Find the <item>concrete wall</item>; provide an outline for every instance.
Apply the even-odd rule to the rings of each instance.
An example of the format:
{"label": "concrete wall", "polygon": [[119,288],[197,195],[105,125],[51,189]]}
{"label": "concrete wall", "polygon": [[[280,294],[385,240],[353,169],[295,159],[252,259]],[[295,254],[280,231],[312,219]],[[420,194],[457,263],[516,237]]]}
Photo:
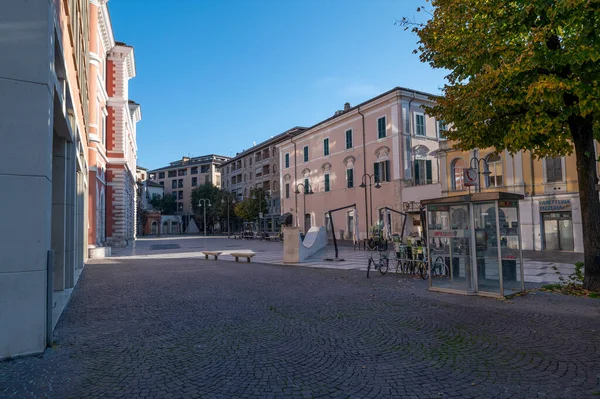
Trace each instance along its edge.
{"label": "concrete wall", "polygon": [[0,217],[4,231],[0,245],[0,358],[43,351],[45,345],[47,252],[50,248],[52,179],[53,104],[54,94],[50,64],[54,57],[53,27],[54,11],[47,1],[26,1],[8,0],[10,4],[3,4],[0,16],[0,26],[4,27],[0,43],[0,52],[4,61],[0,63],[0,135],[2,142],[0,149],[0,184],[5,195],[0,196]]}

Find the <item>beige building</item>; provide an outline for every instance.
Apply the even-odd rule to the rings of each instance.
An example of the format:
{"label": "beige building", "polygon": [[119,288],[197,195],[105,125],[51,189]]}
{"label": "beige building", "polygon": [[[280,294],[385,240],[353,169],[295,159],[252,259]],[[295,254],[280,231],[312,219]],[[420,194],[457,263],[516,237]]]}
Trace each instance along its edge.
{"label": "beige building", "polygon": [[[421,229],[418,204],[421,199],[441,197],[441,187],[438,176],[438,162],[434,155],[443,137],[445,126],[424,113],[423,106],[435,104],[431,99],[434,95],[404,88],[398,87],[353,107],[346,102],[343,110],[336,111],[333,116],[280,142],[280,184],[282,188],[282,213],[293,213],[295,224],[305,230],[314,225],[329,227],[326,212],[332,209],[355,204],[359,215],[359,230],[362,238],[366,237],[367,227],[384,218],[384,207],[409,213],[405,233],[419,234]],[[348,209],[334,214],[336,236],[353,240],[357,218],[354,210]],[[393,214],[387,217],[395,232],[401,231],[402,218]],[[305,191],[313,191],[313,195],[305,195]]]}
{"label": "beige building", "polygon": [[251,189],[262,188],[268,196],[268,200],[263,203],[264,208],[260,231],[273,232],[279,231],[279,217],[281,213],[280,200],[280,181],[279,177],[280,165],[280,158],[277,144],[286,139],[291,135],[298,134],[307,128],[295,127],[287,131],[258,144],[247,150],[244,150],[228,161],[222,164],[220,168],[222,177],[221,189],[235,193],[237,202],[249,197]]}
{"label": "beige building", "polygon": [[[583,252],[581,209],[578,192],[578,179],[575,155],[553,158],[537,159],[528,151],[511,154],[506,151],[497,153],[493,148],[468,151],[459,151],[452,148],[452,143],[446,141],[439,152],[439,160],[442,171],[442,195],[447,196],[461,195],[469,192],[469,188],[464,185],[464,169],[471,166],[477,170],[477,162],[482,173],[479,177],[482,191],[499,191],[522,194],[526,197],[519,205],[523,250],[555,250]],[[600,153],[597,144],[596,157]],[[472,193],[479,188],[471,187]]]}
{"label": "beige building", "polygon": [[192,215],[193,211],[191,203],[191,194],[193,189],[199,186],[207,183],[211,183],[217,187],[221,187],[221,174],[218,166],[230,159],[226,157],[212,154],[193,158],[185,157],[178,161],[172,162],[168,166],[150,171],[148,173],[149,179],[163,186],[165,194],[170,194],[176,197],[177,205],[177,215]]}

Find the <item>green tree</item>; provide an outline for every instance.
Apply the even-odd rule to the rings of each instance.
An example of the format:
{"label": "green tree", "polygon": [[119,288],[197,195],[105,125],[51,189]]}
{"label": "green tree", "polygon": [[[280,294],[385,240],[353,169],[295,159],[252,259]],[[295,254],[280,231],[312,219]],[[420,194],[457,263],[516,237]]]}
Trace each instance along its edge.
{"label": "green tree", "polygon": [[175,197],[170,194],[166,194],[162,197],[156,197],[152,198],[150,202],[154,209],[158,210],[164,215],[173,215],[177,209],[176,201]]}
{"label": "green tree", "polygon": [[235,205],[235,215],[247,221],[258,221],[260,212],[266,213],[269,202],[267,192],[261,188],[250,189],[250,196]]}
{"label": "green tree", "polygon": [[[206,183],[200,186],[199,186],[192,190],[191,201],[192,210],[196,216],[196,220],[204,223],[212,229],[215,223],[220,221],[221,209],[221,205],[220,201],[222,197],[222,190],[211,183]],[[204,205],[200,206],[200,199],[208,199],[210,205],[206,209],[206,221],[204,221]]]}
{"label": "green tree", "polygon": [[436,105],[426,110],[429,114],[452,125],[447,135],[461,149],[493,147],[513,153],[528,149],[537,157],[559,156],[575,152],[582,214],[585,270],[584,289],[600,291],[600,201],[596,185],[598,181],[593,138],[600,139],[600,0],[431,0],[433,7],[427,22],[420,24],[404,19],[401,23],[411,28],[420,37],[418,50],[421,60],[434,67],[448,70],[447,83]]}

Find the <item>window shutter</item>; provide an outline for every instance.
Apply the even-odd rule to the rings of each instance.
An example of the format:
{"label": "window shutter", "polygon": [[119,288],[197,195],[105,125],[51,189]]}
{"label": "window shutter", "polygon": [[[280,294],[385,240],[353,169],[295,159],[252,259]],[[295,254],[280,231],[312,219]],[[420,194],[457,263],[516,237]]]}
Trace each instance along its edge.
{"label": "window shutter", "polygon": [[390,162],[391,161],[387,160],[385,162],[385,181],[389,182],[391,180],[390,177],[390,169],[389,164],[390,166]]}
{"label": "window shutter", "polygon": [[419,181],[420,177],[420,173],[419,162],[417,159],[415,162],[414,160],[414,168],[415,174],[414,172],[415,181]]}
{"label": "window shutter", "polygon": [[425,184],[431,184],[432,182],[432,161],[430,160],[426,160],[426,175],[427,183]]}
{"label": "window shutter", "polygon": [[379,180],[379,163],[374,163],[374,172],[375,182],[378,182]]}
{"label": "window shutter", "polygon": [[562,180],[562,158],[554,158],[554,172],[555,182],[561,182]]}
{"label": "window shutter", "polygon": [[555,182],[556,180],[555,175],[554,158],[546,158],[546,178],[547,182]]}

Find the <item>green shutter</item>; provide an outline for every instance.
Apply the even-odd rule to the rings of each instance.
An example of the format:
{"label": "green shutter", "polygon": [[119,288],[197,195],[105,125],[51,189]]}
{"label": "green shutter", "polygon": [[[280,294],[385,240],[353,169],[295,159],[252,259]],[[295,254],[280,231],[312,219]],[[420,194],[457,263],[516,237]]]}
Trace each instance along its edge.
{"label": "green shutter", "polygon": [[420,173],[419,162],[417,159],[415,162],[414,160],[414,177],[416,182],[418,182],[415,184],[419,184],[420,177]]}
{"label": "green shutter", "polygon": [[329,174],[326,174],[324,175],[325,181],[324,180],[325,186],[325,191],[328,192],[330,191],[330,183]]}
{"label": "green shutter", "polygon": [[353,169],[347,169],[347,188],[352,188],[353,186]]}
{"label": "green shutter", "polygon": [[374,173],[374,178],[375,182],[378,182],[379,180],[379,163],[375,162],[377,163],[374,163],[374,170],[373,175]]}
{"label": "green shutter", "polygon": [[386,136],[385,121],[385,117],[383,117],[378,119],[378,138],[385,138]]}
{"label": "green shutter", "polygon": [[426,184],[432,184],[432,161],[430,160],[426,160],[426,177],[427,181]]}

